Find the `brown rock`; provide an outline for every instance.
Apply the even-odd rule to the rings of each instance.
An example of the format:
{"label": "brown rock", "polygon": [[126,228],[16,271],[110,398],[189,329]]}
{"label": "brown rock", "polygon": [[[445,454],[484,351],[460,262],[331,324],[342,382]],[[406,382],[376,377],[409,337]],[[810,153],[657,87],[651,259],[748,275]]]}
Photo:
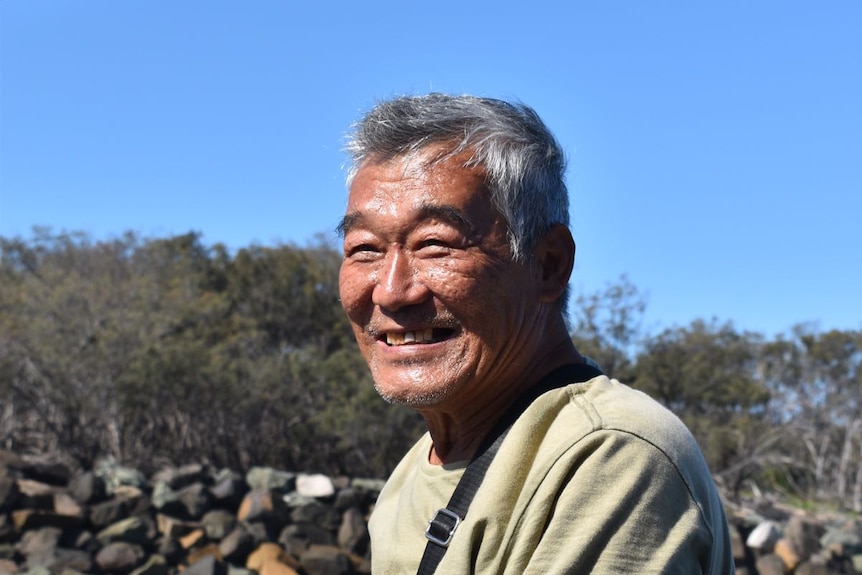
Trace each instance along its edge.
{"label": "brown rock", "polygon": [[19,479],[17,482],[19,495],[17,506],[26,508],[44,510],[53,510],[54,506],[54,495],[57,491],[56,487],[36,481],[28,479]]}
{"label": "brown rock", "polygon": [[159,513],[156,516],[156,524],[159,533],[177,539],[186,535],[201,527],[197,522],[187,522],[165,514]]}
{"label": "brown rock", "polygon": [[187,564],[192,564],[207,556],[215,557],[220,562],[224,561],[218,547],[215,543],[208,543],[196,548],[190,552],[186,560]]}
{"label": "brown rock", "polygon": [[19,572],[17,564],[13,561],[8,559],[0,559],[0,574],[14,574]]}
{"label": "brown rock", "polygon": [[277,544],[269,542],[264,542],[250,554],[246,562],[246,567],[251,570],[260,571],[264,563],[268,561],[281,561],[285,560],[287,555],[282,547]]}
{"label": "brown rock", "polygon": [[179,538],[180,545],[187,550],[205,543],[205,533],[202,529],[198,528]]}
{"label": "brown rock", "polygon": [[262,565],[259,571],[259,575],[299,575],[297,570],[279,561],[273,560],[269,560]]}
{"label": "brown rock", "polygon": [[263,524],[268,532],[277,533],[290,522],[290,510],[280,494],[271,490],[253,490],[245,495],[237,513],[237,520]]}
{"label": "brown rock", "polygon": [[781,538],[775,543],[774,550],[774,554],[781,558],[787,572],[792,572],[795,567],[801,562],[801,558],[787,538]]}
{"label": "brown rock", "polygon": [[62,529],[76,529],[84,525],[84,520],[80,518],[59,514],[53,511],[49,511],[29,509],[21,509],[12,512],[13,523],[19,531],[24,531],[46,527],[56,527]]}
{"label": "brown rock", "polygon": [[83,521],[87,516],[87,512],[72,496],[65,492],[58,492],[54,494],[53,505],[54,511],[59,514],[77,518]]}

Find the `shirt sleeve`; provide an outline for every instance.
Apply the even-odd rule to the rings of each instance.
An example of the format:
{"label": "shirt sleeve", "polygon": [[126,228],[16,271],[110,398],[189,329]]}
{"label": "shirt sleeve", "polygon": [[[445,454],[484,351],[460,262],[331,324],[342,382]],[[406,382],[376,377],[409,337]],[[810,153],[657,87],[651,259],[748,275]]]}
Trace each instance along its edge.
{"label": "shirt sleeve", "polygon": [[601,430],[588,435],[569,449],[551,469],[536,494],[532,513],[521,518],[525,533],[539,534],[532,551],[525,550],[530,556],[520,558],[525,574],[542,575],[571,574],[613,575],[628,574],[713,574],[709,565],[713,534],[694,495],[676,468],[686,462],[674,462],[652,444],[628,432]]}

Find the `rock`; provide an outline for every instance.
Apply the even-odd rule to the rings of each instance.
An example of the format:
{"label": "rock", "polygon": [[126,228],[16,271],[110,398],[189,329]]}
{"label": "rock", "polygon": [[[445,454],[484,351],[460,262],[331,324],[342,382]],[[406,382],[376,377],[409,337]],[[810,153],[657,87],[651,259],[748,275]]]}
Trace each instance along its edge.
{"label": "rock", "polygon": [[149,559],[141,566],[132,571],[129,575],[168,575],[170,571],[166,560],[163,556],[156,554],[149,557]]}
{"label": "rock", "polygon": [[28,557],[27,566],[32,569],[34,567],[46,567],[53,573],[63,573],[68,571],[82,573],[87,573],[91,571],[93,566],[93,561],[89,553],[80,550],[57,548],[49,553]]}
{"label": "rock", "polygon": [[194,483],[183,488],[177,492],[177,498],[182,505],[187,516],[193,519],[198,519],[208,510],[210,501],[209,488],[202,483]]}
{"label": "rock", "polygon": [[162,513],[171,516],[182,516],[186,514],[185,506],[179,500],[177,493],[165,482],[156,482],[151,495],[151,503],[153,507]]}
{"label": "rock", "polygon": [[331,479],[327,476],[320,474],[299,474],[296,478],[296,491],[301,495],[314,498],[328,498],[335,495],[335,487]]}
{"label": "rock", "polygon": [[82,522],[86,520],[87,512],[72,496],[65,492],[58,492],[54,494],[53,509],[57,514],[75,518],[81,520]]}
{"label": "rock", "polygon": [[203,545],[206,541],[206,536],[203,529],[198,528],[179,538],[179,542],[183,549],[189,550],[197,546]]}
{"label": "rock", "polygon": [[111,543],[120,541],[138,544],[144,546],[155,536],[155,527],[149,517],[139,516],[134,516],[119,521],[110,525],[101,531],[96,536],[97,539],[103,546]]}
{"label": "rock", "polygon": [[177,539],[184,536],[200,527],[198,523],[192,522],[188,522],[160,513],[156,514],[156,524],[158,532],[166,536]]}
{"label": "rock", "polygon": [[188,566],[183,572],[183,575],[227,575],[228,571],[224,563],[217,558],[211,555],[206,555]]}
{"label": "rock", "polygon": [[48,484],[28,479],[20,479],[17,481],[18,487],[18,506],[30,509],[43,510],[53,510],[54,506],[54,498],[57,488]]}
{"label": "rock", "polygon": [[338,531],[337,541],[339,546],[353,553],[360,555],[364,555],[368,550],[370,538],[365,519],[361,511],[356,508],[351,508],[342,513],[342,521]]}
{"label": "rock", "polygon": [[181,545],[178,540],[171,537],[163,537],[158,542],[156,549],[156,553],[165,558],[169,565],[179,565],[187,556],[186,550]]}
{"label": "rock", "polygon": [[127,573],[140,565],[144,556],[144,550],[137,544],[122,542],[117,542],[111,543],[104,547],[96,554],[95,561],[99,568],[108,573]]}
{"label": "rock", "polygon": [[310,575],[349,575],[352,571],[352,564],[348,555],[342,550],[333,546],[312,546],[309,550],[302,554],[300,561],[302,568]]}
{"label": "rock", "polygon": [[785,564],[781,557],[775,554],[770,553],[759,557],[756,561],[756,567],[758,575],[785,575]]}
{"label": "rock", "polygon": [[216,476],[214,485],[210,486],[210,492],[212,499],[214,505],[221,508],[235,511],[248,491],[249,487],[242,475],[227,469],[223,469]]}
{"label": "rock", "polygon": [[249,569],[259,572],[265,563],[269,561],[281,561],[285,558],[286,554],[283,548],[275,543],[264,542],[248,556],[245,566]]}
{"label": "rock", "polygon": [[150,501],[140,489],[128,486],[117,486],[112,498],[99,504],[93,505],[90,509],[90,521],[97,528],[101,528],[130,516],[141,515],[148,512],[150,505]]}
{"label": "rock", "polygon": [[300,556],[313,545],[331,546],[335,544],[335,537],[328,531],[319,526],[312,523],[300,523],[286,526],[279,535],[278,542],[290,553],[296,556]]}
{"label": "rock", "polygon": [[220,540],[218,547],[220,553],[225,560],[233,564],[245,564],[249,555],[255,548],[257,542],[254,536],[241,524],[237,524],[233,529]]}
{"label": "rock", "polygon": [[218,541],[224,538],[229,533],[234,530],[237,525],[237,519],[235,515],[225,510],[212,510],[203,515],[200,522],[207,536],[211,540]]}
{"label": "rock", "polygon": [[790,542],[793,549],[802,561],[816,554],[820,547],[820,540],[825,532],[825,528],[818,522],[802,514],[797,513],[792,516],[788,522],[786,529],[786,537]]}
{"label": "rock", "polygon": [[68,486],[68,490],[71,496],[78,502],[82,504],[90,504],[99,502],[104,500],[107,494],[104,480],[92,471],[85,471],[73,477]]}
{"label": "rock", "polygon": [[290,514],[291,520],[295,523],[313,523],[333,532],[337,531],[341,523],[341,518],[339,513],[332,507],[315,502],[314,504],[297,507],[292,510]]}
{"label": "rock", "polygon": [[373,499],[376,500],[385,485],[385,480],[361,478],[355,478],[350,482],[350,486],[358,492],[363,492],[371,494]]}
{"label": "rock", "polygon": [[22,457],[16,453],[8,450],[0,449],[0,475],[15,475],[28,466]]}
{"label": "rock", "polygon": [[154,483],[164,483],[173,490],[179,490],[194,483],[205,483],[206,475],[203,465],[194,463],[182,466],[178,468],[166,467],[152,475],[151,481]]}
{"label": "rock", "polygon": [[267,467],[252,467],[246,475],[246,481],[251,490],[269,490],[284,494],[295,490],[296,474],[274,469]]}
{"label": "rock", "polygon": [[54,527],[62,529],[78,529],[84,524],[84,520],[80,518],[59,514],[53,511],[49,511],[29,509],[20,509],[12,512],[12,521],[18,531],[27,531],[44,527]]}
{"label": "rock", "polygon": [[277,532],[288,523],[290,516],[289,510],[282,498],[277,492],[265,489],[252,489],[244,498],[238,510],[237,517],[240,521],[257,522],[263,523],[270,530]]}
{"label": "rock", "polygon": [[110,495],[117,494],[120,487],[133,487],[141,490],[147,483],[146,479],[140,471],[117,464],[114,460],[109,458],[101,461],[96,466],[95,473],[104,481],[106,488],[106,492]]}
{"label": "rock", "polygon": [[[27,558],[29,563],[31,557],[42,556],[51,556],[58,546],[59,540],[62,534],[62,530],[54,527],[47,527],[28,531],[22,537],[18,547],[18,551]],[[38,561],[33,562],[38,564]]]}
{"label": "rock", "polygon": [[774,547],[774,554],[781,558],[787,572],[792,572],[801,561],[801,558],[794,548],[791,542],[786,538],[781,538],[776,543]]}
{"label": "rock", "polygon": [[291,567],[279,561],[266,561],[261,567],[259,571],[259,575],[299,575],[298,571]]}
{"label": "rock", "polygon": [[770,553],[781,535],[775,525],[772,521],[763,521],[756,526],[751,532],[746,539],[746,545],[751,548],[766,553]]}
{"label": "rock", "polygon": [[200,544],[190,551],[185,561],[190,565],[205,557],[210,556],[216,558],[219,562],[223,562],[223,558],[220,553],[217,545],[213,543],[202,540]]}

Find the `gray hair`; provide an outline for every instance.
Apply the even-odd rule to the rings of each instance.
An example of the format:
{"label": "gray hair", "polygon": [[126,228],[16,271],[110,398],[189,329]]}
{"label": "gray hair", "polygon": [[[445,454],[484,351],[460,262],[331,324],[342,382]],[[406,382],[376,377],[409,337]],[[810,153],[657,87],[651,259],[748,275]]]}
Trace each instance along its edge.
{"label": "gray hair", "polygon": [[348,185],[365,161],[380,162],[419,152],[433,144],[451,144],[451,150],[432,159],[432,163],[468,151],[473,153],[466,167],[481,166],[485,170],[492,201],[506,220],[513,259],[522,262],[538,240],[553,226],[559,224],[569,226],[568,195],[564,179],[566,161],[560,145],[533,109],[520,103],[511,103],[495,99],[432,93],[424,96],[405,96],[378,103],[354,127],[346,146],[351,162],[347,174]]}

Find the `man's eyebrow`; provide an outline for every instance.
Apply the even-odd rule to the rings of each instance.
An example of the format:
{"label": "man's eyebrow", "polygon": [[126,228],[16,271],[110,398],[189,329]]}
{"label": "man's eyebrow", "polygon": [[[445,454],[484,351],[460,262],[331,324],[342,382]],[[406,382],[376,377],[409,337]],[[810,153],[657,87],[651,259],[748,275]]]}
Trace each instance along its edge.
{"label": "man's eyebrow", "polygon": [[[419,208],[417,220],[422,221],[432,219],[437,219],[462,230],[470,234],[475,233],[476,229],[473,223],[462,211],[455,207],[450,205],[424,204]],[[365,217],[361,212],[353,212],[345,215],[336,227],[335,230],[339,237],[343,237],[353,229],[361,225]]]}
{"label": "man's eyebrow", "polygon": [[437,219],[442,221],[469,233],[475,233],[475,226],[463,212],[454,206],[448,205],[424,204],[419,211],[421,220]]}
{"label": "man's eyebrow", "polygon": [[342,238],[353,228],[355,227],[362,218],[361,212],[354,212],[345,215],[338,224],[335,229],[337,235]]}

